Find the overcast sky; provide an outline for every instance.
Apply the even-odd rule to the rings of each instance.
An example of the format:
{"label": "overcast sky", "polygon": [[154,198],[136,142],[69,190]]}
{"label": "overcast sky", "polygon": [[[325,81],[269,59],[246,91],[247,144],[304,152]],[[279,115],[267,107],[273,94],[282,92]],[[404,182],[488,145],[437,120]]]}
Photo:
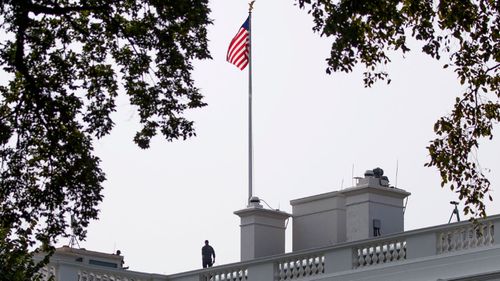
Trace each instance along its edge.
{"label": "overcast sky", "polygon": [[[293,4],[292,0],[256,1],[253,16],[254,146],[255,194],[274,207],[291,213],[290,200],[352,186],[352,176],[362,176],[365,170],[381,166],[393,185],[411,192],[405,218],[406,230],[446,223],[453,208],[448,202],[455,199],[454,193],[440,187],[440,178],[435,169],[423,167],[429,159],[426,147],[434,137],[433,126],[438,118],[450,112],[455,96],[462,91],[451,69],[443,70],[442,64],[420,54],[418,45],[413,44],[415,50],[404,58],[400,55],[391,56],[393,63],[386,67],[392,78],[392,84],[379,83],[369,89],[363,88],[361,68],[352,73],[327,75],[325,59],[328,55],[331,41],[311,32],[312,18]],[[131,270],[169,274],[201,268],[200,250],[205,239],[209,239],[217,254],[217,265],[239,261],[239,219],[233,212],[246,207],[247,187],[247,71],[242,71],[224,61],[228,44],[247,16],[247,1],[217,0],[211,2],[213,25],[209,31],[210,49],[214,60],[195,63],[194,77],[208,104],[205,108],[190,112],[188,116],[196,122],[197,137],[186,141],[166,142],[159,137],[154,140],[149,150],[141,150],[131,141],[138,127],[138,116],[125,97],[120,99],[118,111],[114,116],[116,126],[111,135],[96,143],[96,150],[108,179],[104,184],[104,200],[101,206],[100,219],[90,225],[87,239],[79,244],[86,249],[111,253],[120,249],[125,257],[125,263]],[[489,175],[494,189],[499,185],[500,152],[498,136],[491,142],[486,142],[477,154],[482,167],[491,169]],[[491,215],[500,212],[499,204],[487,203]],[[291,223],[287,231],[287,251],[291,249]],[[492,193],[499,200],[499,193]]]}

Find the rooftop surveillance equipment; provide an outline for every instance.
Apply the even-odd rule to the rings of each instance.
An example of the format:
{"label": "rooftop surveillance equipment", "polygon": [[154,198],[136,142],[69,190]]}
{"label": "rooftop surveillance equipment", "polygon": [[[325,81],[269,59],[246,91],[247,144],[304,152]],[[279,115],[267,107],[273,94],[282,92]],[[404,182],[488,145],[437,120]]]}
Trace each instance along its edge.
{"label": "rooftop surveillance equipment", "polygon": [[380,178],[382,177],[384,173],[383,169],[379,168],[375,168],[374,170],[373,168],[373,173],[376,178]]}
{"label": "rooftop surveillance equipment", "polygon": [[453,216],[455,213],[458,222],[460,222],[460,218],[459,213],[457,206],[459,203],[455,201],[450,201],[450,204],[454,205],[454,210],[453,210],[449,219],[449,222],[447,223],[450,223]]}
{"label": "rooftop surveillance equipment", "polygon": [[365,177],[372,177],[374,176],[374,172],[371,170],[366,170],[366,172],[364,174]]}

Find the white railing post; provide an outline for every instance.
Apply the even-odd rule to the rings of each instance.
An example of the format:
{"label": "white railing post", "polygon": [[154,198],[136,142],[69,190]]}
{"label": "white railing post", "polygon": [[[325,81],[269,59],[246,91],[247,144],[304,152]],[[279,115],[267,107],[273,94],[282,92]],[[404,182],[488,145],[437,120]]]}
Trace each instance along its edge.
{"label": "white railing post", "polygon": [[340,248],[333,251],[329,251],[325,253],[325,274],[333,273],[352,269],[353,261],[353,251],[351,247],[346,247],[344,248]]}
{"label": "white railing post", "polygon": [[407,259],[410,259],[435,255],[437,251],[436,245],[438,237],[433,231],[429,233],[424,233],[410,236],[406,238],[406,244],[407,252],[406,250]]}
{"label": "white railing post", "polygon": [[270,280],[268,281],[276,280],[276,275],[275,264],[271,262],[266,262],[268,263],[261,263],[252,265],[248,267],[248,281],[253,281]]}

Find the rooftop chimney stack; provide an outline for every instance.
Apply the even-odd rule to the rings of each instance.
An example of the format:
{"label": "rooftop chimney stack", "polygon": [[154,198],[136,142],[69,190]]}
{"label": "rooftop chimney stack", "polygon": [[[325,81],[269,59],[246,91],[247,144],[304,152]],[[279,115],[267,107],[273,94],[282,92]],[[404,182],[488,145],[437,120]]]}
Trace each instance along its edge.
{"label": "rooftop chimney stack", "polygon": [[387,177],[383,175],[383,170],[379,168],[366,171],[363,178],[357,178],[357,183],[355,187],[344,190],[342,192],[346,199],[345,203],[346,213],[346,235],[347,241],[352,241],[400,232],[404,232],[404,200],[410,193],[389,185],[389,181]]}
{"label": "rooftop chimney stack", "polygon": [[240,231],[241,229],[241,261],[245,261],[257,258],[285,253],[285,231],[286,221],[291,215],[285,212],[277,210],[264,209],[258,197],[252,197],[247,208],[233,212],[241,218]]}
{"label": "rooftop chimney stack", "polygon": [[293,218],[293,251],[327,246],[343,242],[365,239],[404,231],[404,207],[403,200],[411,194],[399,188],[390,187],[388,179],[379,167],[372,170],[367,170],[362,178],[356,178],[357,184],[353,187],[346,189],[298,199],[291,201]]}

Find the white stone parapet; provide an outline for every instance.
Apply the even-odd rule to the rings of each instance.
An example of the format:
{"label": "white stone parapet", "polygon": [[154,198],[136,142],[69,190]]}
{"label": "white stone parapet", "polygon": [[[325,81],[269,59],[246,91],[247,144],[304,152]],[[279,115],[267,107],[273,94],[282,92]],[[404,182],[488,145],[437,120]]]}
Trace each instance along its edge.
{"label": "white stone parapet", "polygon": [[483,224],[473,225],[466,225],[452,229],[448,229],[438,233],[437,248],[437,254],[469,249],[493,245],[495,241],[494,236],[495,234],[494,225],[491,221]]}
{"label": "white stone parapet", "polygon": [[361,267],[370,266],[374,265],[387,263],[404,260],[406,259],[406,241],[403,237],[403,239],[398,239],[383,241],[379,241],[363,246],[353,248],[353,268],[355,269]]}
{"label": "white stone parapet", "polygon": [[[343,243],[327,247],[318,248],[277,255],[187,272],[170,275],[163,275],[138,272],[122,269],[106,268],[82,264],[71,260],[52,261],[44,271],[47,277],[54,276],[56,281],[66,281],[70,280],[81,281],[273,281],[298,280],[311,281],[315,280],[330,281],[365,280],[383,281],[418,280],[460,280],[464,276],[481,276],[485,274],[500,279],[500,270],[498,261],[500,260],[500,214],[481,221],[478,228],[470,222],[460,222],[357,241]],[[499,280],[497,279],[476,279],[480,280]]]}

